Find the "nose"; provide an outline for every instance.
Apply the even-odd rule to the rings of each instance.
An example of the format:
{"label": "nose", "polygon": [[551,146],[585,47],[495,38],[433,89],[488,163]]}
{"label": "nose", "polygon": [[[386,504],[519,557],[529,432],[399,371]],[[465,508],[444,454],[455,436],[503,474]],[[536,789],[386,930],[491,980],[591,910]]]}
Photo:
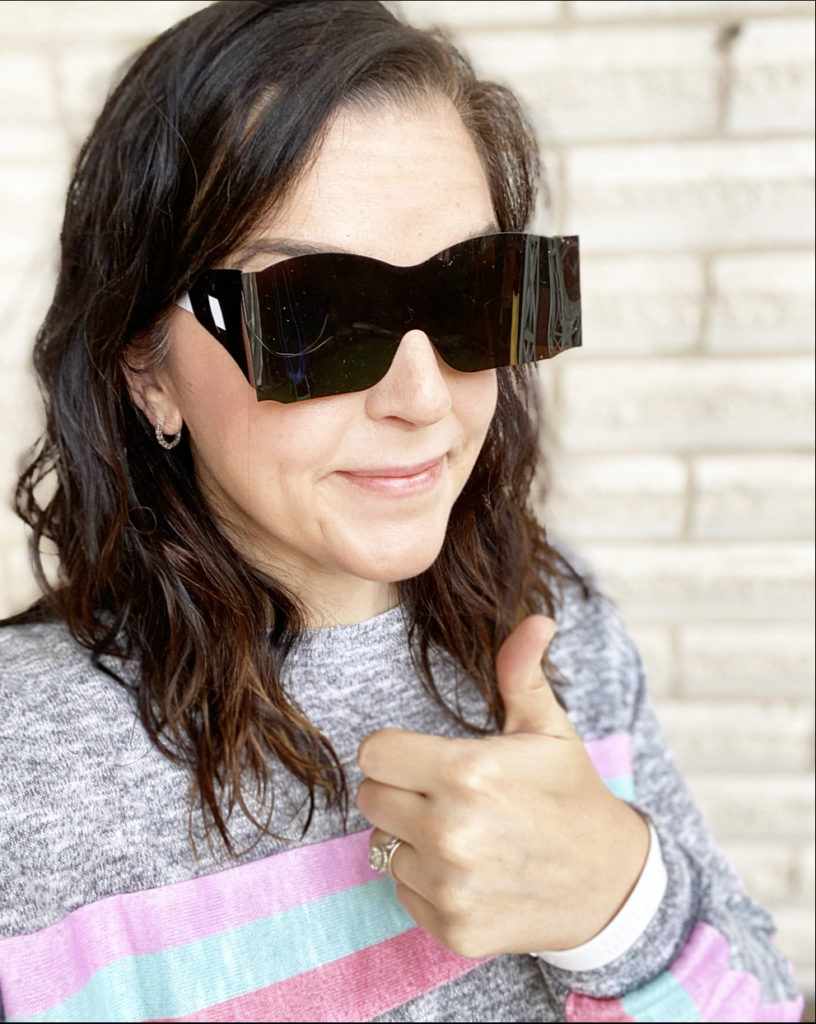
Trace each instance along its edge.
{"label": "nose", "polygon": [[444,364],[438,356],[428,336],[423,331],[413,330],[403,335],[387,374],[367,392],[367,412],[374,419],[394,417],[416,425],[428,425],[442,419],[452,408],[452,400]]}

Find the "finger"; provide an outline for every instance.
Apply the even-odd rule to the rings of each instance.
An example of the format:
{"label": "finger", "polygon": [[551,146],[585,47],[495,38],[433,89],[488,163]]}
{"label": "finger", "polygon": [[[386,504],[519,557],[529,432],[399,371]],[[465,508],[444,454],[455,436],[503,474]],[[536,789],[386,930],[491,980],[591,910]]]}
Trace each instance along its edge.
{"label": "finger", "polygon": [[[427,889],[428,885],[418,852],[412,845],[404,840],[400,840],[400,844],[391,856],[390,865],[390,874],[393,880],[428,898]],[[371,833],[369,849],[387,844],[395,836],[375,828]]]}
{"label": "finger", "polygon": [[370,823],[386,833],[416,844],[419,829],[426,816],[427,808],[427,801],[425,797],[418,794],[383,784],[370,779],[364,779],[359,785],[355,798],[355,804]]}
{"label": "finger", "polygon": [[404,884],[396,883],[396,893],[398,901],[420,928],[432,936],[439,942],[457,955],[478,960],[492,954],[495,950],[486,947],[483,941],[479,944],[484,948],[477,949],[474,945],[474,934],[472,928],[455,927],[453,922],[440,913],[433,903]]}
{"label": "finger", "polygon": [[[390,875],[399,888],[412,892],[430,906],[431,900],[429,879],[421,858],[416,849],[410,844],[401,839],[398,847],[391,856],[390,867]],[[385,845],[394,837],[389,834],[378,829],[374,829],[371,834],[369,850],[378,845]]]}
{"label": "finger", "polygon": [[362,740],[358,749],[357,762],[364,775],[379,782],[408,791],[427,794],[431,792],[444,774],[444,762],[448,752],[448,745],[454,742],[450,739],[392,728],[385,728],[370,734]]}
{"label": "finger", "polygon": [[552,734],[554,727],[558,732],[563,723],[564,717],[542,670],[541,663],[555,631],[554,621],[540,614],[526,617],[507,638],[500,649],[496,661],[497,678],[505,709],[504,734],[519,733]]}

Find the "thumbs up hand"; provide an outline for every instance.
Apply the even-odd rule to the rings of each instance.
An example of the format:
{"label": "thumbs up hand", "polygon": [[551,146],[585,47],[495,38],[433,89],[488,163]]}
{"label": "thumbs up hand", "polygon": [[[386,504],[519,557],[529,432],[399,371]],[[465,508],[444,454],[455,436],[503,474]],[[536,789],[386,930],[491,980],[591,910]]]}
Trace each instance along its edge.
{"label": "thumbs up hand", "polygon": [[393,836],[403,840],[390,862],[399,901],[418,924],[454,952],[471,957],[571,948],[591,939],[615,916],[636,883],[648,853],[648,828],[640,814],[611,794],[594,769],[579,738],[545,678],[540,664],[554,633],[554,622],[543,616],[531,616],[521,622],[500,648],[496,663],[498,683],[507,714],[502,735],[475,739],[452,739],[387,728],[371,734],[361,742],[357,761],[365,777],[357,792],[356,805],[375,827],[370,843],[381,844]]}

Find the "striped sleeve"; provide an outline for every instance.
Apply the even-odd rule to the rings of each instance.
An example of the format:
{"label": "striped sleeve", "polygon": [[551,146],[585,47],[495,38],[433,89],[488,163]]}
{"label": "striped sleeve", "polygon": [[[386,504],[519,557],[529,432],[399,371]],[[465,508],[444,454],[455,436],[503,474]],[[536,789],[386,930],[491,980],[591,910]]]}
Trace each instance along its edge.
{"label": "striped sleeve", "polygon": [[629,794],[620,794],[648,817],[659,835],[667,876],[665,894],[649,926],[630,949],[610,964],[592,971],[566,971],[544,963],[540,966],[553,991],[559,990],[564,1001],[564,1018],[568,1021],[799,1021],[803,1006],[790,966],[773,944],[774,925],[770,916],[744,893],[738,878],[717,846],[680,774],[645,695],[642,668],[636,650],[628,640],[633,671],[640,682],[632,709],[632,786]]}

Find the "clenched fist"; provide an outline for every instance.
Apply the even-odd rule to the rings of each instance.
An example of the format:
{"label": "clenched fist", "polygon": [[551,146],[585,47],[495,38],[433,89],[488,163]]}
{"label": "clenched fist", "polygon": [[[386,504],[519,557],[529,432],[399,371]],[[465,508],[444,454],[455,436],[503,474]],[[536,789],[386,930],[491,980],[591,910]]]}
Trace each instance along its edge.
{"label": "clenched fist", "polygon": [[511,633],[498,653],[496,671],[507,719],[501,736],[456,740],[388,728],[368,735],[359,746],[358,763],[365,777],[355,797],[358,808],[375,827],[370,843],[379,845],[393,835],[403,841],[391,861],[399,901],[417,923],[455,953],[470,957],[572,948],[591,939],[615,916],[636,883],[649,851],[648,825],[638,813],[610,793],[598,775],[568,717],[557,702],[540,666],[555,629],[553,621],[542,616],[529,616]]}

